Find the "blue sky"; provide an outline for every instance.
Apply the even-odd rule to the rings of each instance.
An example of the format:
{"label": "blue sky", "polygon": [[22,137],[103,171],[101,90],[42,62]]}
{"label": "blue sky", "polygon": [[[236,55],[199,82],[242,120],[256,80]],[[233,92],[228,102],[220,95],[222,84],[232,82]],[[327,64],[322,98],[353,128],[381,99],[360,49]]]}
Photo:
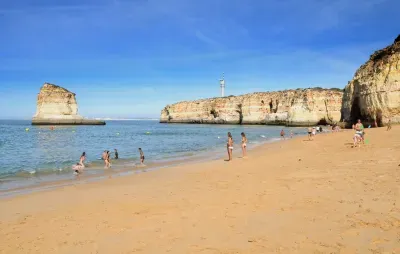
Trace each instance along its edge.
{"label": "blue sky", "polygon": [[35,112],[36,95],[44,82],[51,82],[77,93],[80,114],[90,117],[158,117],[161,109],[167,104],[183,100],[219,96],[218,80],[225,71],[227,95],[237,95],[243,93],[315,86],[343,88],[352,77],[356,69],[376,50],[391,44],[400,31],[400,1],[394,0],[194,0],[24,0],[7,1],[1,0],[0,8],[0,118],[30,118]]}

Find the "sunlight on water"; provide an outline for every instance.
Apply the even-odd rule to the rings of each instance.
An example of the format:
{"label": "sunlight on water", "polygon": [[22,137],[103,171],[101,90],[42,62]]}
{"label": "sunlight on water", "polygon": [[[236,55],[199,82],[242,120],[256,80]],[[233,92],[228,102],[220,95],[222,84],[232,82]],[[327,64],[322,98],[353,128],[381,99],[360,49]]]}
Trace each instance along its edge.
{"label": "sunlight on water", "polygon": [[[0,168],[0,184],[12,179],[26,178],[30,179],[48,175],[71,175],[71,168],[73,164],[77,163],[82,152],[86,151],[89,168],[103,168],[101,155],[104,150],[114,152],[114,147],[118,149],[120,160],[112,162],[116,164],[132,165],[139,160],[138,147],[142,148],[148,161],[173,160],[197,155],[208,151],[217,150],[224,151],[226,142],[226,134],[229,130],[233,135],[236,146],[240,144],[240,133],[245,132],[249,140],[250,146],[279,138],[279,133],[282,127],[259,126],[221,125],[164,124],[160,124],[156,121],[109,121],[106,126],[60,126],[51,131],[49,127],[30,126],[30,121],[0,121],[0,154],[2,161]],[[303,134],[304,130],[293,128],[295,133]]]}

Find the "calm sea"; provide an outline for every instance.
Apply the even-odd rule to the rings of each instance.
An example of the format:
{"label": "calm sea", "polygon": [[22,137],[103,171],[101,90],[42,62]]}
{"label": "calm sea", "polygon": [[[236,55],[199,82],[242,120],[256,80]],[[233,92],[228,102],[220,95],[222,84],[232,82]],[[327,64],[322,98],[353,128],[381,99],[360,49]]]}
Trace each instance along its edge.
{"label": "calm sea", "polygon": [[[236,150],[240,150],[240,133],[245,132],[249,140],[250,148],[262,143],[277,140],[282,127],[276,126],[207,125],[177,124],[161,124],[156,121],[108,121],[106,126],[60,126],[51,131],[49,127],[39,127],[31,126],[29,121],[10,121],[0,120],[0,191],[2,191],[59,179],[67,179],[73,177],[72,165],[78,162],[82,152],[86,152],[87,158],[85,173],[94,175],[104,173],[103,161],[99,159],[104,150],[114,151],[114,148],[118,149],[120,159],[112,161],[112,171],[119,167],[134,167],[139,161],[138,147],[142,148],[145,154],[147,164],[161,164],[170,161],[184,160],[207,154],[223,156],[225,151],[226,137],[228,131],[232,132],[236,146]],[[293,128],[294,133],[303,134],[305,130]],[[289,134],[290,128],[285,128]]]}

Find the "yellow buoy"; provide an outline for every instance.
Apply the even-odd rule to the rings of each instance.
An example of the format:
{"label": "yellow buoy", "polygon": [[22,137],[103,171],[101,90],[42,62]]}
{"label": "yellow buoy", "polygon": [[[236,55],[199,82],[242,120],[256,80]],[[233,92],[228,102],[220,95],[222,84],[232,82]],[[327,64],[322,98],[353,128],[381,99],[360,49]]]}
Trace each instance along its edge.
{"label": "yellow buoy", "polygon": [[151,134],[151,132],[146,132],[146,134]]}
{"label": "yellow buoy", "polygon": [[120,133],[115,133],[118,135],[120,135]]}
{"label": "yellow buoy", "polygon": [[27,131],[29,131],[29,128],[24,129]]}

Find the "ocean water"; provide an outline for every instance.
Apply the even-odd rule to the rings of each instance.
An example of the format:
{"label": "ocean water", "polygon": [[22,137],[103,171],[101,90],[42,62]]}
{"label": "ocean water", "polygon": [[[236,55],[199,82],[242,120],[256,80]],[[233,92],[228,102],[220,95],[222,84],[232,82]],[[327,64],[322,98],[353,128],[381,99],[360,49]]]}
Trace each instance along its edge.
{"label": "ocean water", "polygon": [[[245,132],[249,140],[249,148],[262,143],[278,140],[281,127],[277,126],[206,125],[180,124],[161,124],[156,121],[139,120],[135,121],[108,121],[106,126],[57,126],[53,131],[48,127],[31,126],[29,121],[10,121],[0,120],[0,155],[2,159],[0,165],[0,192],[23,186],[32,185],[57,179],[67,179],[73,177],[72,165],[78,162],[82,152],[86,152],[87,157],[85,174],[101,174],[105,171],[101,155],[104,150],[114,151],[115,147],[118,151],[120,160],[112,160],[112,170],[119,167],[132,168],[139,162],[138,147],[142,148],[145,154],[147,164],[164,163],[170,161],[184,160],[197,157],[205,154],[222,156],[225,152],[228,130],[232,133],[237,149],[240,149],[240,132]],[[293,132],[298,135],[305,133],[305,129],[292,128]],[[285,128],[286,133],[290,133],[290,128]]]}

